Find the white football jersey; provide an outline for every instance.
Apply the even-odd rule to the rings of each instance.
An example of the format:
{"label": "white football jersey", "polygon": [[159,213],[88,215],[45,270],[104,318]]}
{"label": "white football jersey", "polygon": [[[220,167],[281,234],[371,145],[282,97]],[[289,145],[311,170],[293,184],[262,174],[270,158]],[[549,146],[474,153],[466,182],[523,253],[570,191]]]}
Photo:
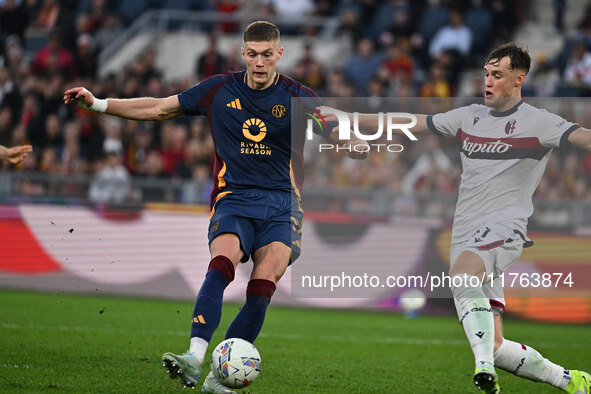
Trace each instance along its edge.
{"label": "white football jersey", "polygon": [[484,105],[475,104],[427,117],[428,128],[435,134],[455,137],[460,145],[461,152],[462,172],[452,234],[452,243],[467,241],[482,225],[496,223],[509,226],[526,234],[527,221],[533,212],[532,196],[544,172],[552,148],[566,146],[568,136],[579,126],[566,120],[559,116],[520,101],[515,107],[503,112],[497,112]]}

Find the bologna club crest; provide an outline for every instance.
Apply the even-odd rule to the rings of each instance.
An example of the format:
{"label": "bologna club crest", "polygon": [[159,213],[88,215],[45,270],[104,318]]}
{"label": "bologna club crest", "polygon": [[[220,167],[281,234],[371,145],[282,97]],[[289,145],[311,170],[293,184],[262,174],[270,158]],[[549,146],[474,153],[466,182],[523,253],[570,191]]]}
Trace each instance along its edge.
{"label": "bologna club crest", "polygon": [[505,133],[508,135],[512,134],[514,132],[515,128],[516,120],[512,119],[510,120],[509,120],[505,126]]}

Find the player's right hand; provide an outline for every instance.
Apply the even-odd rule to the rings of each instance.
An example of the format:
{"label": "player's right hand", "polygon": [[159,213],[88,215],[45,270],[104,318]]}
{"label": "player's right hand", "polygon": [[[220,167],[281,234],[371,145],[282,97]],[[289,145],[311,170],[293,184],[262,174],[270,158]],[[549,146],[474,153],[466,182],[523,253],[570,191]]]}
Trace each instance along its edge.
{"label": "player's right hand", "polygon": [[20,145],[22,146],[17,146],[6,149],[6,160],[13,164],[21,162],[27,155],[33,151],[32,145]]}
{"label": "player's right hand", "polygon": [[88,109],[94,102],[94,96],[90,91],[83,87],[75,87],[65,91],[63,99],[65,104],[77,103],[84,108]]}

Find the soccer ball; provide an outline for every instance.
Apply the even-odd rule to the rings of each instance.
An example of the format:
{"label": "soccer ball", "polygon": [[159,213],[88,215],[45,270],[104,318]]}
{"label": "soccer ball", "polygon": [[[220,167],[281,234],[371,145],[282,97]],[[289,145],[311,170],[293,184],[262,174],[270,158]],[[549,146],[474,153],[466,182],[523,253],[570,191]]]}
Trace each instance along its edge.
{"label": "soccer ball", "polygon": [[407,317],[417,317],[420,310],[424,307],[426,303],[426,299],[425,294],[421,291],[417,289],[411,289],[403,292],[400,297],[399,302]]}
{"label": "soccer ball", "polygon": [[258,376],[260,371],[261,359],[259,352],[252,344],[242,339],[236,338],[230,338],[217,345],[212,354],[211,367],[212,373],[219,382],[225,386],[231,388],[240,388],[245,387],[253,382]]}

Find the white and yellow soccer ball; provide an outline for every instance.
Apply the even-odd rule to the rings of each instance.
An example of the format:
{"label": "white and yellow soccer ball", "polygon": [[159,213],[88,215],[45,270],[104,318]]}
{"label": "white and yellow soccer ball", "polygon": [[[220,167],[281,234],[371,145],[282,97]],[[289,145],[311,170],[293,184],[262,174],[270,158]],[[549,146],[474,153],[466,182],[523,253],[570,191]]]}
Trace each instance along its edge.
{"label": "white and yellow soccer ball", "polygon": [[212,354],[211,367],[212,372],[216,379],[223,385],[230,388],[242,388],[251,384],[258,376],[260,372],[261,362],[260,354],[254,345],[242,339],[236,338],[230,338],[222,342],[216,346]]}
{"label": "white and yellow soccer ball", "polygon": [[425,305],[427,300],[425,294],[421,290],[415,289],[411,289],[403,292],[399,299],[400,304],[404,312],[407,317],[417,317],[419,312]]}

